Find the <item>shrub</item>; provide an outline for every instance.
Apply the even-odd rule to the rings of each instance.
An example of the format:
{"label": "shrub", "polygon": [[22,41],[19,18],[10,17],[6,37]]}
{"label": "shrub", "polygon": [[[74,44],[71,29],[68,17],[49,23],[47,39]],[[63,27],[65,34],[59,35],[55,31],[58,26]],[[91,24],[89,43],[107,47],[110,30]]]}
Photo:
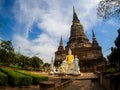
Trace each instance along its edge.
{"label": "shrub", "polygon": [[9,67],[11,68],[20,69],[21,67],[17,65],[10,64]]}
{"label": "shrub", "polygon": [[32,78],[29,76],[21,74],[10,69],[6,68],[1,68],[1,72],[2,71],[8,75],[8,81],[10,85],[18,85],[19,86],[28,85],[32,84]]}
{"label": "shrub", "polygon": [[32,84],[34,84],[34,85],[39,83],[41,81],[47,81],[48,79],[48,77],[46,76],[42,76],[34,74],[31,74],[31,73],[18,70],[16,71],[18,72],[28,76],[32,77],[33,80]]}
{"label": "shrub", "polygon": [[0,86],[6,86],[8,82],[8,76],[4,73],[0,71]]}
{"label": "shrub", "polygon": [[112,73],[116,72],[118,71],[114,68],[109,68],[107,71],[107,72]]}

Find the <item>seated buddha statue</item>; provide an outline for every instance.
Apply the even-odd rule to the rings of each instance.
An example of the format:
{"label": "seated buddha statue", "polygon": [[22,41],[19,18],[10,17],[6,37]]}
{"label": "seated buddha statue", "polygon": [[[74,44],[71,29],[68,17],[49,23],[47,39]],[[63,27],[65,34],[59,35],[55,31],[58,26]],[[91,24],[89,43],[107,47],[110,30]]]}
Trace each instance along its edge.
{"label": "seated buddha statue", "polygon": [[71,48],[70,50],[69,48],[67,59],[68,67],[69,69],[73,61],[74,57],[72,54]]}

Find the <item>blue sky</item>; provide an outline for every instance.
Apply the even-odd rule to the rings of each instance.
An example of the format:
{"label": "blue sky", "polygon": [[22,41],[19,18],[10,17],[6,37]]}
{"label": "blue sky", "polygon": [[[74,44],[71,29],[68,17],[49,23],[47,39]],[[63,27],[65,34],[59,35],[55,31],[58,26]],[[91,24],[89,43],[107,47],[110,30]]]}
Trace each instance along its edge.
{"label": "blue sky", "polygon": [[75,7],[78,17],[80,21],[84,28],[86,34],[90,41],[91,43],[92,39],[92,30],[94,30],[95,34],[100,46],[102,46],[102,50],[105,57],[110,53],[110,50],[106,51],[110,47],[114,46],[114,40],[116,39],[117,35],[117,31],[119,27],[119,23],[112,19],[106,21],[106,22],[101,20],[103,19],[97,17],[96,12],[96,7],[100,0],[0,0],[0,23],[1,21],[2,25],[0,28],[0,39],[7,40],[11,40],[15,49],[16,53],[18,51],[20,46],[20,52],[28,56],[32,56],[36,55],[40,57],[45,62],[50,62],[51,58],[54,57],[54,52],[57,50],[59,43],[61,35],[62,35],[64,43],[64,47],[69,38],[71,23],[72,25],[73,6]]}

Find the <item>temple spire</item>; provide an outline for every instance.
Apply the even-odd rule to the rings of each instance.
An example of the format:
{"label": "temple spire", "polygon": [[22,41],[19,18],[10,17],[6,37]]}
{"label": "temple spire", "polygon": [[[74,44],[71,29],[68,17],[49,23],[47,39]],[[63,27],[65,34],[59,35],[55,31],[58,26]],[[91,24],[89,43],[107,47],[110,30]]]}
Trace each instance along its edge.
{"label": "temple spire", "polygon": [[93,38],[92,43],[93,48],[94,47],[98,46],[98,42],[96,38],[93,30],[92,31],[92,40]]}
{"label": "temple spire", "polygon": [[61,37],[58,49],[58,51],[60,51],[64,50],[63,40],[62,39],[62,35]]}
{"label": "temple spire", "polygon": [[95,38],[95,35],[93,29],[92,32],[92,37]]}
{"label": "temple spire", "polygon": [[63,46],[63,44],[62,35],[61,37],[59,46]]}
{"label": "temple spire", "polygon": [[74,5],[73,8],[73,14],[76,13],[75,10]]}
{"label": "temple spire", "polygon": [[73,21],[71,22],[75,23],[79,23],[79,20],[76,13],[74,6],[73,7]]}

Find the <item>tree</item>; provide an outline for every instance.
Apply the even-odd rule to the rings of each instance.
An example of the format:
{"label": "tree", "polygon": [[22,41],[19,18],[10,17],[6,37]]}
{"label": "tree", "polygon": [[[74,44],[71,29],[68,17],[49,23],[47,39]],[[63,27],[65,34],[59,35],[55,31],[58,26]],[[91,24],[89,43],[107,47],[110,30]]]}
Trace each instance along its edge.
{"label": "tree", "polygon": [[120,51],[120,29],[118,29],[118,36],[115,41],[115,44],[118,50],[119,49]]}
{"label": "tree", "polygon": [[19,64],[21,64],[19,65],[23,67],[21,68],[27,69],[28,65],[29,67],[29,62],[30,58],[26,56],[22,55],[21,55],[19,60],[20,60]]}
{"label": "tree", "polygon": [[31,59],[30,63],[31,65],[35,70],[40,68],[40,67],[43,63],[43,62],[39,57],[35,56],[34,55]]}
{"label": "tree", "polygon": [[48,63],[44,63],[43,67],[44,66],[45,67],[49,67],[51,65]]}
{"label": "tree", "polygon": [[14,49],[12,45],[12,42],[8,40],[8,41],[1,40],[0,47],[0,61],[5,63],[10,64],[14,58]]}
{"label": "tree", "polygon": [[118,36],[114,42],[115,43],[115,47],[113,47],[111,48],[111,52],[108,56],[108,60],[109,60],[111,64],[118,65],[116,64],[120,65],[120,29],[118,29]]}
{"label": "tree", "polygon": [[45,62],[43,66],[45,70],[46,71],[49,69],[50,65],[50,64],[46,62],[46,64]]}
{"label": "tree", "polygon": [[12,42],[8,40],[8,41],[1,40],[0,46],[0,50],[2,50],[2,49],[9,53],[10,52],[14,52],[14,49],[12,45]]}
{"label": "tree", "polygon": [[115,18],[120,20],[120,0],[103,0],[99,2],[97,9],[97,14],[98,16],[103,18],[104,19],[108,19],[112,17],[116,17]]}

